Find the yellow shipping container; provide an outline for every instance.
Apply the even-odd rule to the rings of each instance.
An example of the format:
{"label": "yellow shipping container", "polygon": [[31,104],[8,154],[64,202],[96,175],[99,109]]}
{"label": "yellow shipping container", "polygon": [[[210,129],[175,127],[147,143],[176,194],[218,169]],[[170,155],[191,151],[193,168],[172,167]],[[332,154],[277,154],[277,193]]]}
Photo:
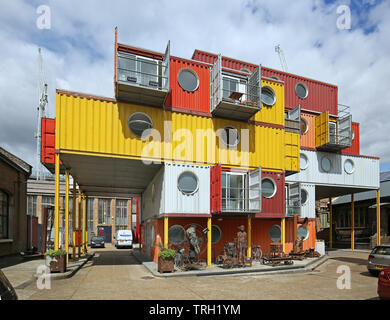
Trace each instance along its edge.
{"label": "yellow shipping container", "polygon": [[[193,163],[215,164],[220,163],[225,166],[238,167],[261,167],[265,169],[282,170],[290,170],[298,165],[299,170],[299,134],[295,140],[294,134],[285,133],[283,128],[256,125],[238,121],[174,112],[160,108],[151,107],[107,100],[62,93],[57,93],[56,146],[61,152],[65,152],[151,160],[185,161]],[[128,119],[135,112],[142,112],[148,115],[153,123],[153,131],[145,141],[132,133],[128,126]],[[219,137],[221,130],[227,126],[237,128],[241,139],[235,149],[228,149]]]}

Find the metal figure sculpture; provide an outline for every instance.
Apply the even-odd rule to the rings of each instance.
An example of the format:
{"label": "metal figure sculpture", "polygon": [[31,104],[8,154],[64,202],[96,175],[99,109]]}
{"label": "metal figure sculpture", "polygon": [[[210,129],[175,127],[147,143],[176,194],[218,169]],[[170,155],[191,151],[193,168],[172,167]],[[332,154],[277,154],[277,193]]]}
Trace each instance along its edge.
{"label": "metal figure sculpture", "polygon": [[193,264],[195,260],[198,256],[200,252],[199,241],[197,236],[195,227],[192,226],[187,229],[186,233],[189,243],[189,254],[188,258],[191,264]]}
{"label": "metal figure sculpture", "polygon": [[245,227],[242,225],[238,227],[239,231],[237,233],[237,243],[236,247],[238,251],[238,263],[242,265],[245,265],[246,260],[247,242],[247,234],[245,231]]}

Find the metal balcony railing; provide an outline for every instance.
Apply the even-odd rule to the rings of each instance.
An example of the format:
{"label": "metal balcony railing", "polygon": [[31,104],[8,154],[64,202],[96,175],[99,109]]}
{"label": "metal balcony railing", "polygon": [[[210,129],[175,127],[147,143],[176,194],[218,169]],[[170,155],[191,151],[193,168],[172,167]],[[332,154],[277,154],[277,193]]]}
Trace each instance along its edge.
{"label": "metal balcony railing", "polygon": [[221,211],[224,212],[240,213],[257,212],[261,212],[261,196],[251,198],[251,195],[256,194],[260,195],[260,188],[254,188],[236,187],[222,187],[222,195]]}
{"label": "metal balcony railing", "polygon": [[257,107],[259,99],[259,94],[260,90],[259,86],[250,84],[244,80],[238,80],[230,78],[223,77],[222,96],[222,100],[236,104],[240,104],[244,106]]}
{"label": "metal balcony railing", "polygon": [[122,52],[118,52],[118,82],[130,85],[146,87],[152,89],[165,91],[169,91],[169,64],[163,61],[154,60],[135,55]]}

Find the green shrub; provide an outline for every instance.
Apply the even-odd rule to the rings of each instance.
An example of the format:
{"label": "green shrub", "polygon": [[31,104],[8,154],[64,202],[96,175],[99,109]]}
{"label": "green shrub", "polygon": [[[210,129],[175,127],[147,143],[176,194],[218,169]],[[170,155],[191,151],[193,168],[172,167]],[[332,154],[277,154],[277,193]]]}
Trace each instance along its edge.
{"label": "green shrub", "polygon": [[45,255],[52,257],[63,255],[66,255],[67,254],[66,251],[62,250],[58,250],[56,251],[52,249],[50,249],[45,252]]}
{"label": "green shrub", "polygon": [[158,255],[159,258],[166,259],[171,259],[175,258],[176,254],[176,251],[172,249],[167,249],[163,248],[161,252]]}

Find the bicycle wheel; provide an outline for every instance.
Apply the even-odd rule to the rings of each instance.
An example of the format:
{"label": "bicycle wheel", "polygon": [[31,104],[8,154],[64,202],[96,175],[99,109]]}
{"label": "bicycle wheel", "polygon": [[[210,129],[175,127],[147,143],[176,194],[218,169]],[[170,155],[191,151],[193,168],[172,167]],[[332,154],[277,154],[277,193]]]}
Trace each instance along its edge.
{"label": "bicycle wheel", "polygon": [[182,255],[179,253],[175,256],[174,261],[174,266],[179,269],[181,269],[183,264],[183,262]]}

